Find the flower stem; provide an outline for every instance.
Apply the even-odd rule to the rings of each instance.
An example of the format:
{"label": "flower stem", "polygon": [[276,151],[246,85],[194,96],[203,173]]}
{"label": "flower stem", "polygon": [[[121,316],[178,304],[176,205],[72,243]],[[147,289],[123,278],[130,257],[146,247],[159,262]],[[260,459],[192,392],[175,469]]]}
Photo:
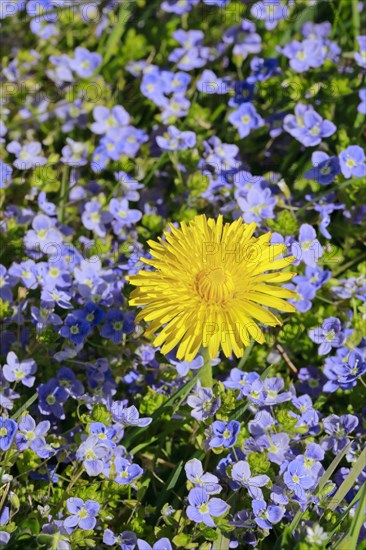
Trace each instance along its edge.
{"label": "flower stem", "polygon": [[65,213],[66,199],[68,191],[69,173],[69,171],[68,166],[65,166],[63,172],[61,184],[60,195],[60,219],[61,223],[63,223],[65,219]]}
{"label": "flower stem", "polygon": [[66,494],[70,492],[72,488],[78,479],[80,478],[84,471],[84,468],[82,464],[81,466],[74,476],[72,477],[66,490]]}
{"label": "flower stem", "polygon": [[237,366],[238,369],[241,369],[244,365],[247,359],[251,352],[254,345],[254,341],[251,341],[250,345],[249,346],[245,348],[244,353],[239,362]]}
{"label": "flower stem", "polygon": [[202,386],[203,387],[207,387],[211,388],[213,387],[213,383],[212,370],[210,358],[207,348],[202,348],[200,352],[204,359],[204,365],[201,367],[200,372],[200,379]]}

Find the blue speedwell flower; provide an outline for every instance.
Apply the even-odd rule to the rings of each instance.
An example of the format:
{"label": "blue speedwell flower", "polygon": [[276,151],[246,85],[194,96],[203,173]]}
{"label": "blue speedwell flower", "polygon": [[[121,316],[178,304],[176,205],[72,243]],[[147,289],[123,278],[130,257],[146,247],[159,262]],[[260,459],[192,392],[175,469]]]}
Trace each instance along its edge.
{"label": "blue speedwell flower", "polygon": [[323,419],[324,432],[329,435],[321,442],[321,446],[326,450],[332,450],[334,454],[338,454],[350,441],[347,435],[354,431],[359,424],[359,420],[357,416],[351,414],[347,414],[340,416],[333,414]]}
{"label": "blue speedwell flower", "polygon": [[10,184],[11,180],[12,171],[12,167],[1,160],[0,161],[0,189],[6,187]]}
{"label": "blue speedwell flower", "polygon": [[308,266],[315,267],[320,258],[322,257],[323,253],[322,247],[317,237],[315,229],[310,224],[302,224],[299,231],[299,241],[291,244],[291,251],[298,261],[302,261]]}
{"label": "blue speedwell flower", "polygon": [[66,500],[66,506],[68,511],[71,515],[66,518],[63,522],[63,524],[69,534],[76,528],[84,530],[90,530],[94,529],[96,522],[96,517],[100,508],[100,504],[94,500],[89,499],[84,502],[84,499],[72,497]]}
{"label": "blue speedwell flower", "polygon": [[337,175],[340,173],[340,163],[338,157],[334,156],[331,157],[325,153],[321,151],[317,151],[312,154],[312,161],[313,167],[305,172],[304,177],[308,179],[316,180],[319,184],[324,185],[332,183]]}
{"label": "blue speedwell flower", "polygon": [[336,126],[328,120],[324,120],[314,109],[311,105],[307,105],[300,103],[298,103],[295,108],[295,115],[290,114],[285,116],[284,123],[284,129],[305,146],[310,147],[315,146],[320,144],[323,138],[328,137],[334,134],[336,130]]}
{"label": "blue speedwell flower", "polygon": [[311,476],[304,466],[299,460],[295,459],[289,464],[285,473],[284,474],[284,481],[287,487],[294,492],[295,495],[302,501],[306,501],[306,491],[313,487],[316,483],[315,479]]}
{"label": "blue speedwell flower", "polygon": [[203,358],[201,355],[197,355],[197,357],[192,361],[178,361],[175,359],[171,359],[170,361],[175,367],[177,371],[180,376],[186,376],[190,370],[195,370],[199,369],[203,366],[204,362]]}
{"label": "blue speedwell flower", "polygon": [[13,420],[0,417],[0,450],[5,451],[10,448],[18,427],[17,423]]}
{"label": "blue speedwell flower", "polygon": [[232,470],[231,474],[231,478],[236,482],[247,489],[251,497],[255,499],[263,499],[263,494],[261,488],[270,482],[270,478],[266,475],[252,476],[249,464],[245,460],[240,460],[234,464]]}
{"label": "blue speedwell flower", "polygon": [[275,505],[269,505],[268,508],[266,502],[263,500],[253,500],[252,505],[253,511],[255,515],[255,522],[263,529],[271,529],[273,524],[278,523],[282,518],[284,514],[284,510],[280,507]]}
{"label": "blue speedwell flower", "polygon": [[[6,525],[9,521],[10,517],[10,510],[8,506],[4,507],[1,513],[0,514],[0,526]],[[8,542],[10,539],[11,535],[5,531],[0,530],[0,546],[6,546]]]}
{"label": "blue speedwell flower", "polygon": [[110,109],[103,105],[98,105],[93,109],[93,114],[95,121],[91,126],[92,133],[99,134],[113,135],[113,129],[123,127],[129,124],[130,120],[130,117],[124,107],[120,105],[116,105]]}
{"label": "blue speedwell flower", "polygon": [[365,155],[364,151],[360,146],[356,145],[352,145],[340,153],[339,158],[341,170],[344,177],[349,178],[353,176],[356,177],[362,177],[366,175],[366,168]]}
{"label": "blue speedwell flower", "polygon": [[92,435],[82,442],[76,453],[76,458],[83,461],[85,469],[89,476],[96,476],[100,474],[105,466],[111,455],[111,446],[102,441],[97,435]]}
{"label": "blue speedwell flower", "polygon": [[116,447],[116,443],[115,439],[117,439],[117,432],[119,440],[123,432],[123,428],[112,427],[108,427],[104,424],[100,422],[93,422],[90,426],[90,435],[97,435],[101,442],[111,447],[112,449]]}
{"label": "blue speedwell flower", "polygon": [[44,437],[47,433],[51,425],[49,421],[41,421],[37,426],[33,417],[27,414],[21,418],[19,422],[18,431],[16,435],[16,446],[19,451],[23,451],[29,448],[31,449],[42,458],[48,458],[50,455],[49,451],[46,449],[47,445]]}
{"label": "blue speedwell flower", "polygon": [[142,217],[142,212],[137,209],[133,209],[129,207],[128,199],[122,198],[124,199],[111,199],[109,206],[109,210],[115,220],[112,223],[113,228],[116,235],[118,235],[124,228],[126,226],[137,223]]}
{"label": "blue speedwell flower", "polygon": [[210,497],[205,488],[192,488],[188,496],[189,505],[187,508],[187,515],[189,519],[197,523],[203,523],[210,527],[215,527],[215,523],[212,517],[220,517],[228,511],[229,505],[220,498],[210,498]]}
{"label": "blue speedwell flower", "polygon": [[69,339],[75,345],[83,343],[85,339],[91,331],[91,325],[85,318],[84,312],[80,310],[67,315],[65,321],[64,326],[60,329],[59,334],[65,338]]}
{"label": "blue speedwell flower", "polygon": [[307,39],[302,42],[295,40],[286,45],[282,50],[282,52],[290,61],[290,65],[295,71],[300,73],[309,70],[309,69],[318,67],[323,64],[325,58],[323,54],[322,42],[318,40]]}
{"label": "blue speedwell flower", "polygon": [[20,170],[27,170],[33,167],[41,166],[46,164],[47,160],[42,154],[42,150],[41,143],[37,142],[32,142],[22,145],[15,141],[11,141],[7,147],[7,151],[15,155],[17,158],[13,163],[16,168]]}
{"label": "blue speedwell flower", "polygon": [[138,550],[173,550],[173,548],[168,538],[164,537],[156,541],[152,546],[141,539],[138,539],[137,544]]}
{"label": "blue speedwell flower", "polygon": [[276,433],[269,435],[263,435],[256,439],[256,442],[259,447],[264,447],[267,452],[267,458],[272,462],[281,465],[285,461],[286,453],[289,448],[290,438],[287,433]]}
{"label": "blue speedwell flower", "polygon": [[152,418],[148,417],[140,418],[139,411],[134,405],[126,407],[126,402],[116,401],[111,404],[110,409],[114,420],[119,422],[124,425],[129,426],[133,426],[144,427],[148,425],[152,422]]}
{"label": "blue speedwell flower", "polygon": [[89,51],[89,50],[83,47],[76,47],[74,54],[74,58],[70,59],[69,65],[72,70],[75,71],[78,76],[82,78],[86,78],[90,77],[99,66],[102,61],[102,57],[98,53]]}
{"label": "blue speedwell flower", "polygon": [[173,151],[182,150],[194,147],[196,143],[196,136],[194,132],[190,131],[179,131],[179,129],[172,125],[167,128],[166,134],[165,132],[162,136],[157,136],[156,139],[157,143],[161,149],[169,151]]}
{"label": "blue speedwell flower", "polygon": [[358,44],[359,46],[360,52],[356,52],[354,53],[354,57],[359,66],[363,68],[366,68],[366,35],[361,35],[357,37]]}
{"label": "blue speedwell flower", "polygon": [[271,30],[275,29],[279,21],[288,17],[289,13],[289,7],[281,3],[277,0],[262,0],[252,5],[250,14],[255,18],[261,20],[265,22],[265,26],[267,30]]}
{"label": "blue speedwell flower", "polygon": [[108,546],[113,546],[118,543],[122,550],[134,550],[137,542],[137,538],[136,534],[131,531],[124,531],[117,536],[111,529],[105,529],[103,536],[103,542]]}
{"label": "blue speedwell flower", "polygon": [[288,288],[295,291],[297,295],[295,299],[290,299],[290,302],[293,303],[298,311],[303,313],[311,309],[312,305],[311,299],[315,298],[316,290],[310,283],[302,282],[296,285],[291,284],[285,285],[287,289]]}
{"label": "blue speedwell flower", "polygon": [[246,223],[258,222],[259,224],[262,220],[274,218],[274,213],[273,211],[277,201],[269,188],[262,188],[261,185],[256,185],[248,191],[245,197],[240,197],[237,199],[238,205],[243,214],[243,218]]}
{"label": "blue speedwell flower", "polygon": [[238,435],[240,430],[240,422],[233,420],[228,422],[218,421],[213,422],[212,427],[213,438],[209,442],[209,446],[212,448],[220,447],[222,446],[226,448],[234,446],[237,440]]}
{"label": "blue speedwell flower", "polygon": [[137,464],[131,462],[125,458],[120,456],[116,456],[111,462],[107,464],[103,471],[103,472],[108,478],[121,485],[129,485],[136,479],[142,475],[143,469]]}
{"label": "blue speedwell flower", "polygon": [[188,480],[196,486],[205,488],[208,494],[216,494],[220,493],[222,489],[219,483],[219,479],[214,475],[210,473],[204,473],[202,463],[197,459],[195,458],[188,461],[185,465],[185,469],[186,475]]}
{"label": "blue speedwell flower", "polygon": [[337,375],[337,379],[340,385],[345,384],[351,384],[356,382],[359,377],[364,375],[366,371],[366,361],[364,361],[361,355],[355,351],[352,351],[349,355],[347,362],[342,362],[337,365],[333,366],[333,370]]}
{"label": "blue speedwell flower", "polygon": [[37,389],[39,401],[38,406],[41,413],[46,416],[53,414],[57,418],[64,419],[65,417],[63,406],[69,396],[68,392],[64,388],[60,386],[59,381],[55,378],[51,378],[48,382],[39,385]]}
{"label": "blue speedwell flower", "polygon": [[37,367],[35,361],[32,359],[23,360],[20,363],[18,358],[14,352],[9,352],[7,355],[7,363],[3,367],[3,374],[6,380],[10,382],[21,382],[24,386],[31,387],[33,386],[35,379],[34,375],[36,371]]}
{"label": "blue speedwell flower", "polygon": [[197,420],[201,421],[214,416],[215,412],[219,409],[221,402],[220,397],[214,397],[213,392],[211,388],[207,388],[201,387],[200,381],[198,382],[195,394],[189,396],[187,400],[187,404],[193,409],[191,412],[192,417],[197,419]]}
{"label": "blue speedwell flower", "polygon": [[[358,106],[358,112],[362,114],[366,115],[366,88],[362,88],[359,92],[359,97],[361,101],[361,102]],[[1,188],[1,184],[0,182],[0,186]]]}
{"label": "blue speedwell flower", "polygon": [[133,315],[132,312],[125,313],[121,310],[114,308],[110,308],[107,312],[105,319],[105,323],[101,329],[101,336],[107,339],[112,340],[113,343],[118,344],[122,339],[123,333],[129,334],[133,331],[134,327]]}
{"label": "blue speedwell flower", "polygon": [[254,107],[251,103],[242,103],[237,110],[233,111],[228,117],[229,121],[233,126],[237,128],[240,138],[244,138],[249,135],[251,131],[256,129],[264,125],[264,121],[260,115],[257,112]]}
{"label": "blue speedwell flower", "polygon": [[337,348],[341,346],[344,339],[344,335],[342,329],[342,325],[339,319],[333,317],[329,317],[323,321],[322,326],[317,328],[311,329],[308,334],[311,340],[317,344],[320,344],[318,350],[318,355],[325,355],[330,352],[332,348]]}

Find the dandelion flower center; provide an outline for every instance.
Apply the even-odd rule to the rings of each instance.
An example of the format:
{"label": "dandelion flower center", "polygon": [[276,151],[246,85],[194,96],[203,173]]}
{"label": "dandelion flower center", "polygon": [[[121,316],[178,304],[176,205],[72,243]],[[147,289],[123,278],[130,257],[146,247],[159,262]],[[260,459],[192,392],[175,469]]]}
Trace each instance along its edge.
{"label": "dandelion flower center", "polygon": [[222,304],[234,295],[235,287],[230,273],[225,271],[222,267],[215,267],[210,269],[201,271],[195,276],[195,289],[198,295],[208,304]]}

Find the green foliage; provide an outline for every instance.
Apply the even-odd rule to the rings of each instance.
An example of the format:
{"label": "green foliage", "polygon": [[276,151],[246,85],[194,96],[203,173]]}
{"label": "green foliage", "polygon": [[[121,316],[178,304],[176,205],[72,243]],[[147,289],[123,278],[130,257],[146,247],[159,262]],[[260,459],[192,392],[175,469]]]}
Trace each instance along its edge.
{"label": "green foliage", "polygon": [[280,212],[275,220],[268,219],[267,223],[271,230],[278,232],[286,236],[296,234],[299,226],[298,222],[293,214],[287,210],[282,210],[284,211]]}
{"label": "green foliage", "polygon": [[[104,19],[86,25],[79,7],[58,6],[57,19],[58,35],[45,40],[29,29],[30,14],[2,18],[4,41],[3,65],[13,76],[8,78],[4,69],[1,84],[14,83],[5,139],[23,143],[39,140],[47,156],[47,165],[24,171],[14,168],[12,184],[0,189],[1,229],[0,263],[7,267],[28,257],[23,240],[33,223],[29,211],[40,213],[36,195],[43,190],[58,209],[55,221],[65,243],[76,247],[84,259],[101,258],[106,285],[114,286],[111,300],[102,298],[103,312],[115,307],[127,310],[129,288],[122,274],[122,258],[134,259],[136,245],[148,248],[147,241],[161,235],[169,222],[187,222],[202,212],[214,217],[224,211],[225,221],[242,214],[237,202],[237,175],[210,166],[210,177],[200,169],[207,140],[213,136],[239,147],[238,165],[267,180],[276,199],[275,216],[260,222],[256,231],[268,230],[297,239],[301,225],[308,223],[315,228],[324,252],[317,265],[332,272],[332,278],[318,290],[308,311],[282,315],[283,325],[265,330],[265,344],[248,346],[242,359],[225,358],[214,367],[213,395],[222,402],[216,413],[203,421],[195,420],[186,399],[197,391],[196,384],[210,379],[197,370],[179,378],[169,359],[156,350],[154,362],[146,367],[136,353],[138,345],[152,343],[142,335],[142,324],[118,344],[103,339],[97,330],[89,334],[80,353],[60,332],[60,326],[51,324],[40,330],[25,312],[36,305],[45,315],[53,310],[40,304],[40,288],[26,288],[21,280],[13,291],[14,302],[0,298],[2,369],[9,348],[22,359],[34,358],[37,364],[37,385],[31,388],[15,383],[14,409],[1,408],[1,416],[19,421],[25,413],[37,416],[42,407],[36,388],[57,376],[60,366],[70,368],[83,383],[89,402],[70,394],[65,402],[65,419],[44,415],[53,424],[46,438],[54,453],[43,460],[31,449],[0,452],[1,481],[0,512],[9,505],[11,519],[0,530],[12,534],[8,547],[12,550],[60,550],[64,548],[102,548],[103,529],[112,528],[116,534],[128,529],[151,544],[165,535],[177,549],[227,550],[231,539],[238,539],[238,549],[250,547],[245,536],[254,532],[259,550],[358,550],[366,547],[359,539],[364,517],[365,488],[358,489],[365,460],[363,430],[351,433],[352,443],[334,456],[329,450],[322,462],[325,472],[311,491],[313,496],[300,508],[291,490],[285,518],[266,532],[253,523],[236,529],[231,519],[240,510],[252,511],[252,499],[244,487],[233,492],[220,472],[221,496],[231,505],[229,515],[215,519],[215,529],[187,519],[187,494],[194,484],[186,482],[184,466],[193,457],[201,461],[204,472],[217,473],[218,462],[231,454],[226,471],[230,478],[233,459],[244,454],[253,475],[267,474],[271,480],[262,492],[268,504],[274,483],[282,483],[278,465],[268,460],[268,450],[247,453],[245,442],[252,435],[247,426],[261,406],[223,384],[232,368],[259,373],[262,379],[281,376],[286,390],[298,389],[300,368],[314,366],[321,375],[326,359],[307,335],[310,329],[320,326],[325,317],[336,316],[353,332],[347,336],[347,349],[361,348],[365,332],[366,307],[355,291],[350,299],[337,297],[334,286],[344,285],[343,278],[366,276],[364,223],[358,207],[366,202],[366,188],[363,178],[345,179],[341,173],[326,187],[303,176],[312,165],[311,155],[316,149],[333,156],[359,141],[365,133],[363,113],[357,112],[358,92],[364,85],[362,72],[354,70],[354,52],[363,24],[359,0],[297,1],[290,16],[268,30],[260,20],[255,23],[263,45],[258,57],[278,59],[281,73],[256,82],[253,101],[266,124],[242,140],[229,120],[234,89],[220,95],[199,93],[197,82],[205,67],[185,72],[191,76],[186,95],[190,105],[187,115],[165,117],[160,108],[140,92],[141,77],[130,73],[127,64],[141,60],[162,70],[179,71],[168,55],[179,45],[173,34],[177,29],[203,31],[205,46],[211,47],[212,58],[206,65],[221,78],[228,76],[233,83],[245,82],[250,74],[253,55],[234,54],[230,43],[215,53],[215,48],[231,25],[234,35],[242,18],[252,19],[253,2],[232,1],[223,8],[199,2],[183,16],[164,12],[159,1],[138,0],[96,4]],[[124,425],[118,452],[143,468],[143,475],[127,485],[118,484],[104,474],[89,476],[75,452],[90,433],[90,423],[115,424],[100,385],[92,391],[86,373],[96,359],[107,358],[115,384],[113,398],[137,405],[141,416],[153,418],[149,427]],[[151,136],[134,158],[122,155],[97,174],[88,165],[74,169],[60,160],[67,137],[86,146],[89,160],[102,137],[91,132],[94,107],[124,105],[134,125]],[[366,396],[362,378],[353,389],[311,395],[320,417],[319,433],[312,432],[290,400],[266,407],[276,421],[273,433],[290,436],[290,449],[303,453],[309,443],[321,443],[325,435],[321,421],[328,415],[358,414]],[[141,222],[125,226],[118,236],[109,228],[104,236],[86,228],[81,220],[86,201],[96,199],[107,213],[111,198],[123,198],[125,190],[113,174],[123,170],[143,185],[141,202],[130,202],[144,213]],[[328,61],[303,73],[294,71],[278,49],[293,40],[302,40],[302,25],[332,21],[331,39],[341,46],[340,62]],[[285,132],[276,136],[268,133],[272,115],[292,113],[299,102],[310,104],[337,126],[337,132],[314,149],[305,147]],[[101,503],[96,531],[75,530],[71,535],[42,533],[42,525],[67,515],[66,499],[72,496]],[[90,80],[73,74],[74,81],[57,83],[47,75],[55,66],[50,56],[72,55],[79,45],[102,55],[102,63]],[[170,124],[196,133],[195,147],[163,153],[154,139]],[[233,449],[207,447],[214,420],[241,422],[239,437]],[[332,201],[344,208],[331,213],[330,240],[322,234],[319,212],[313,207]],[[71,116],[77,115],[76,99],[81,101],[85,125],[78,120],[69,132],[56,108],[69,104]],[[310,542],[306,527],[320,525],[328,540],[318,544]],[[36,90],[47,95],[49,115],[43,118]],[[333,475],[344,467],[350,468],[343,482],[336,486]],[[56,305],[54,311],[64,320],[73,310]],[[81,309],[87,299],[79,293],[72,308]],[[215,200],[208,200],[205,192],[216,181]],[[5,146],[3,157],[7,163],[15,161]],[[10,384],[2,381],[1,404]],[[45,263],[50,259],[32,253],[28,256]],[[60,363],[54,351],[69,353]],[[309,393],[321,382],[308,380]],[[87,194],[73,199],[78,186]],[[301,261],[295,270],[303,276],[305,267]],[[138,375],[132,383],[126,381],[131,372]],[[117,469],[112,463],[110,475],[113,479]],[[89,301],[99,302],[98,292]]]}
{"label": "green foliage", "polygon": [[248,453],[247,460],[251,469],[252,475],[259,475],[267,473],[269,471],[271,464],[266,458],[265,453],[254,452]]}
{"label": "green foliage", "polygon": [[155,411],[161,407],[166,400],[166,396],[164,394],[156,392],[156,391],[149,387],[146,393],[143,397],[141,401],[139,409],[140,409],[141,414],[149,416],[155,412]]}
{"label": "green foliage", "polygon": [[100,422],[105,424],[106,425],[110,424],[111,420],[111,415],[105,405],[99,404],[97,404],[93,406],[92,413],[91,417],[94,422]]}

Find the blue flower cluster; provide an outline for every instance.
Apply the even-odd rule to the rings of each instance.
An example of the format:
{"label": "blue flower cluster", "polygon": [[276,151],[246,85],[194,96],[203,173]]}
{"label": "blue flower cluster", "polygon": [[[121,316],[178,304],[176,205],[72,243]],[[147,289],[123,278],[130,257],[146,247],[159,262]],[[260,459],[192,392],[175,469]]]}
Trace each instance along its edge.
{"label": "blue flower cluster", "polygon": [[[0,548],[68,549],[117,547],[127,550],[260,548],[361,548],[366,538],[366,526],[360,513],[365,497],[366,278],[365,239],[366,207],[366,158],[362,138],[365,134],[366,86],[365,2],[281,1],[193,0],[71,2],[64,0],[12,0],[0,2],[0,21],[5,44],[1,71],[0,174]],[[192,362],[179,361],[174,350],[165,356],[144,334],[144,323],[136,323],[136,311],[128,305],[130,290],[128,276],[150,268],[148,246],[173,224],[188,222],[200,213],[256,224],[255,235],[271,232],[271,244],[283,244],[283,256],[294,256],[296,274],[286,287],[294,291],[295,314],[283,317],[283,326],[264,329],[264,346],[251,344],[240,361],[219,356],[209,363],[203,348]],[[204,382],[207,366],[213,373],[214,384]]]}

